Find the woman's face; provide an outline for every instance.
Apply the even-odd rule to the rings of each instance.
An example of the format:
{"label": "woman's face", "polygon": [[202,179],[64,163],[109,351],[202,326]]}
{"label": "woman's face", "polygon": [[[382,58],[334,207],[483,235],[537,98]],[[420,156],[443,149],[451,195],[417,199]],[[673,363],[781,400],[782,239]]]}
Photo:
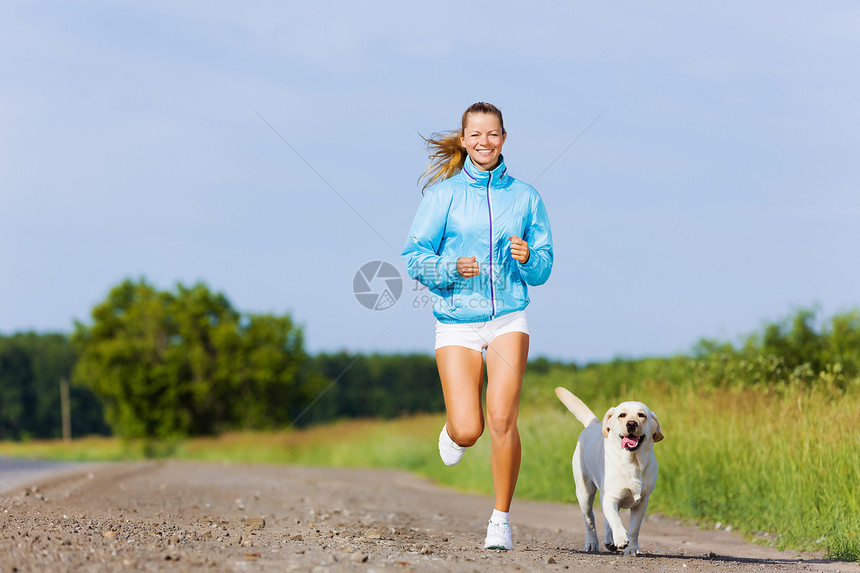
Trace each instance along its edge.
{"label": "woman's face", "polygon": [[480,170],[489,171],[497,165],[506,136],[502,129],[499,119],[494,113],[470,113],[467,117],[467,122],[464,132],[461,136],[461,144],[466,150],[474,165]]}

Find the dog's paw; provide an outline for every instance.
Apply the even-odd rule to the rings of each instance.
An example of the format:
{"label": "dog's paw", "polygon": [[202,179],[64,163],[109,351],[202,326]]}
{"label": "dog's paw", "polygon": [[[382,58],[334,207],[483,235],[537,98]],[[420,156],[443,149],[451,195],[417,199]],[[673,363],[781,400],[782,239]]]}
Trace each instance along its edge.
{"label": "dog's paw", "polygon": [[636,556],[641,554],[640,549],[639,551],[638,545],[631,545],[624,549],[624,555]]}
{"label": "dog's paw", "polygon": [[597,540],[587,540],[584,547],[584,552],[591,553],[600,553],[599,545]]}
{"label": "dog's paw", "polygon": [[618,536],[617,542],[613,536],[613,540],[605,540],[605,546],[609,551],[613,552],[627,548],[629,543],[628,539],[625,534],[625,536]]}

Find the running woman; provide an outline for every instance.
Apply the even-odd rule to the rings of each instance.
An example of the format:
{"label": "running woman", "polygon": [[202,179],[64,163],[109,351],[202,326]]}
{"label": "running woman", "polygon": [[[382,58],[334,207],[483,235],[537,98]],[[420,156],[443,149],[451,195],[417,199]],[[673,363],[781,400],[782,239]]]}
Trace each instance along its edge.
{"label": "running woman", "polygon": [[521,444],[517,424],[521,389],[528,356],[529,332],[525,309],[529,302],[527,287],[542,285],[550,276],[553,260],[551,229],[544,203],[535,188],[510,176],[501,152],[506,137],[501,110],[488,103],[476,102],[462,114],[460,130],[433,135],[427,141],[431,164],[422,176],[424,194],[402,253],[410,276],[428,287],[434,297],[433,311],[436,318],[435,353],[448,419],[439,436],[439,453],[445,465],[454,466],[483,433],[485,422],[481,399],[484,373],[484,349],[487,369],[486,423],[491,439],[491,466],[495,500],[486,535],[485,549],[513,549],[509,513],[521,462]]}

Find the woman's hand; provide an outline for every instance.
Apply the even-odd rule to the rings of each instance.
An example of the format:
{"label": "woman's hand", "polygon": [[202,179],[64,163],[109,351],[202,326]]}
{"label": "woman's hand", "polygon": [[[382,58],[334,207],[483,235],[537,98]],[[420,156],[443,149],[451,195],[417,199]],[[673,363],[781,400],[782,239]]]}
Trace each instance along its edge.
{"label": "woman's hand", "polygon": [[530,254],[528,243],[520,237],[510,237],[511,244],[510,246],[512,257],[524,265],[529,260]]}
{"label": "woman's hand", "polygon": [[458,257],[456,264],[457,270],[463,277],[468,279],[477,276],[479,273],[479,267],[475,256],[470,257]]}

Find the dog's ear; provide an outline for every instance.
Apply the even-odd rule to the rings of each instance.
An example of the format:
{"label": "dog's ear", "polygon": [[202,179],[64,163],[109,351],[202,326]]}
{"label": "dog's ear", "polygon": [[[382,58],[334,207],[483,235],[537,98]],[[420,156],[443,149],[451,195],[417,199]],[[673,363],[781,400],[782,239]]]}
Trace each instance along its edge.
{"label": "dog's ear", "polygon": [[664,439],[661,429],[659,421],[657,415],[653,412],[650,413],[655,425],[655,428],[653,434],[653,441],[658,442]]}
{"label": "dog's ear", "polygon": [[603,433],[605,437],[608,437],[610,430],[608,423],[614,412],[614,407],[608,410],[605,414],[603,420]]}

